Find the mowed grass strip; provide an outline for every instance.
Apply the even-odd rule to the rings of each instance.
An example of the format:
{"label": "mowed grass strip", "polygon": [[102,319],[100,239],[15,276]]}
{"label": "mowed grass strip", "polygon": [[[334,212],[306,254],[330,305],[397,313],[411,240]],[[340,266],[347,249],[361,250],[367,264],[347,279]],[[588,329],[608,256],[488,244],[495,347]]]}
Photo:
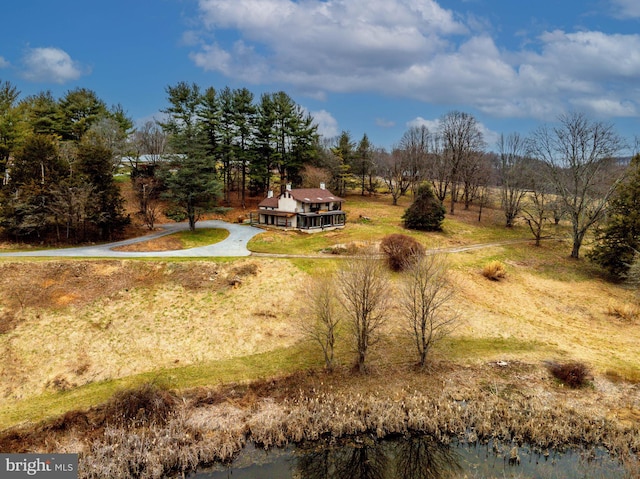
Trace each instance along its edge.
{"label": "mowed grass strip", "polygon": [[36,423],[65,413],[71,410],[83,410],[105,402],[117,391],[134,388],[145,383],[161,384],[178,391],[196,387],[220,384],[243,383],[263,378],[279,376],[310,368],[322,367],[322,358],[320,352],[306,343],[302,342],[291,347],[278,349],[264,353],[217,361],[212,361],[181,367],[160,369],[113,380],[100,381],[62,392],[46,393],[32,398],[6,403],[0,411],[0,431],[27,422]]}

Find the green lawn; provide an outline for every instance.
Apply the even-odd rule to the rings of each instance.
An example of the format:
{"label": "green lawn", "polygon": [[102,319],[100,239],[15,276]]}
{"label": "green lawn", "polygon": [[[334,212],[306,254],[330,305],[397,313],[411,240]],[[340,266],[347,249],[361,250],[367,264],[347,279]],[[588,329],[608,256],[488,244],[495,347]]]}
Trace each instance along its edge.
{"label": "green lawn", "polygon": [[[308,233],[293,231],[270,230],[253,238],[247,247],[252,251],[262,253],[287,254],[317,254],[330,247],[341,244],[376,242],[381,240],[384,236],[395,233],[401,233],[415,238],[428,248],[448,247],[533,238],[526,224],[518,224],[511,228],[504,227],[504,215],[501,210],[494,208],[485,208],[479,222],[477,209],[474,205],[468,212],[460,204],[454,216],[448,214],[444,219],[442,232],[420,232],[403,229],[402,215],[411,202],[411,197],[401,197],[395,207],[387,194],[373,197],[354,195],[346,198],[344,209],[347,215],[347,223],[344,229],[324,232]],[[559,231],[549,226],[548,234],[565,234],[564,230]]]}
{"label": "green lawn", "polygon": [[186,230],[169,236],[178,238],[182,242],[184,250],[197,247],[205,246],[217,243],[225,239],[229,236],[229,230],[218,228],[200,228],[193,231]]}

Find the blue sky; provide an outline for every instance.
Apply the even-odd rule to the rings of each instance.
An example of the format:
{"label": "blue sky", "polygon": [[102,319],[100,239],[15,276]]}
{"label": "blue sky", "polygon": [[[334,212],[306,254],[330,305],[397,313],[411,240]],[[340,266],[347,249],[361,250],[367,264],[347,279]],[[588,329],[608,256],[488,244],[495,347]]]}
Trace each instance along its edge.
{"label": "blue sky", "polygon": [[157,116],[167,106],[165,88],[180,81],[194,82],[203,87],[248,87],[255,95],[282,90],[314,115],[323,136],[332,137],[347,129],[357,141],[365,132],[376,146],[391,147],[409,126],[424,124],[434,129],[440,116],[453,109],[473,113],[481,124],[490,148],[498,134],[516,131],[526,134],[542,123],[553,123],[562,112],[583,112],[594,119],[612,122],[620,134],[632,141],[640,132],[640,2],[636,0],[138,0],[20,0],[1,6],[3,26],[0,30],[0,80],[12,82],[25,96],[49,89],[56,98],[77,87],[91,88],[109,105],[120,103],[137,123]]}

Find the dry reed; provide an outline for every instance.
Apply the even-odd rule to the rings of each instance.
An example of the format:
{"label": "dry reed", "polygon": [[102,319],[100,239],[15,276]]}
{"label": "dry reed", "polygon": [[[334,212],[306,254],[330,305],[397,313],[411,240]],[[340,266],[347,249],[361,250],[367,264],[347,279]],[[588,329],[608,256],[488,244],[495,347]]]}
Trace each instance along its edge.
{"label": "dry reed", "polygon": [[210,404],[199,399],[184,399],[163,424],[155,422],[141,427],[106,427],[103,433],[89,442],[82,456],[80,474],[82,478],[121,477],[159,478],[166,474],[192,470],[202,464],[231,460],[249,440],[264,449],[325,438],[339,438],[367,433],[382,438],[389,435],[417,433],[427,434],[446,444],[455,440],[484,443],[493,440],[495,450],[508,460],[513,445],[529,444],[539,452],[570,447],[603,446],[619,457],[633,457],[640,449],[640,433],[637,427],[618,422],[593,409],[594,398],[583,400],[584,393],[576,393],[570,399],[564,395],[520,390],[505,382],[496,382],[489,389],[461,390],[458,383],[442,381],[445,386],[437,390],[422,391],[405,388],[363,393],[350,388],[301,388],[296,395],[277,394],[279,384],[250,388],[241,400],[214,401]]}

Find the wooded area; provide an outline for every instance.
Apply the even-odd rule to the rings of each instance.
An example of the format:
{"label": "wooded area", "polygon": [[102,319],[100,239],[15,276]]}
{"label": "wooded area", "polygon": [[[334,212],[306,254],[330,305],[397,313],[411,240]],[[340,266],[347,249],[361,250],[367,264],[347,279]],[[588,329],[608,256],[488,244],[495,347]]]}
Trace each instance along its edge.
{"label": "wooded area", "polygon": [[541,125],[527,138],[515,133],[502,135],[496,145],[486,145],[480,123],[470,114],[453,110],[440,118],[436,129],[412,125],[390,150],[371,144],[366,132],[358,142],[346,130],[333,139],[319,136],[314,118],[284,92],[264,93],[257,100],[249,89],[203,88],[194,83],[181,82],[166,88],[167,104],[161,119],[135,127],[121,105],[109,107],[92,91],[78,87],[57,100],[47,91],[20,100],[18,90],[8,82],[0,83],[0,171],[4,176],[0,200],[0,225],[11,240],[72,243],[110,239],[119,234],[128,221],[114,176],[125,165],[137,192],[141,220],[152,230],[159,215],[159,199],[166,208],[165,215],[176,220],[187,220],[193,229],[201,214],[215,206],[239,205],[242,209],[252,207],[271,190],[280,190],[290,183],[295,187],[316,187],[322,182],[338,196],[356,192],[363,196],[388,191],[394,205],[402,195],[416,195],[422,183],[430,183],[435,201],[448,202],[448,214],[455,215],[457,204],[468,210],[472,204],[478,206],[478,220],[491,200],[490,191],[498,191],[506,228],[521,220],[528,224],[539,245],[547,223],[568,219],[572,229],[572,256],[578,258],[586,234],[605,219],[608,205],[627,173],[628,161],[619,157],[626,144],[611,124],[594,121],[579,113],[562,115],[553,126]]}

